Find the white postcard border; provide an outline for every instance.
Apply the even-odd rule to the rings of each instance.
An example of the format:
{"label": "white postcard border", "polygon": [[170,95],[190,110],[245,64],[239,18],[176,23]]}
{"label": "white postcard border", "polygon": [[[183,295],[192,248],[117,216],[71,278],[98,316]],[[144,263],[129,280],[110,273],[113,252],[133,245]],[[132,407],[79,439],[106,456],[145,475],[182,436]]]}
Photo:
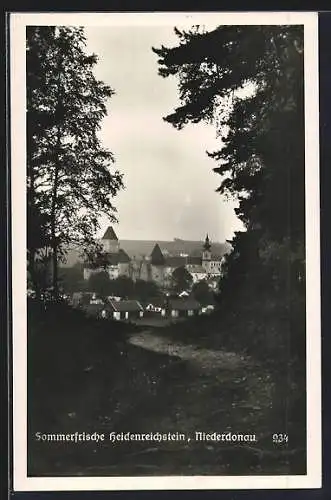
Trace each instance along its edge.
{"label": "white postcard border", "polygon": [[[321,487],[321,345],[320,298],[319,151],[318,62],[318,12],[309,12],[179,13],[16,13],[10,15],[11,170],[12,206],[12,316],[13,333],[12,337],[13,361],[13,451],[14,491],[99,490],[168,490],[199,489],[265,489],[316,488]],[[307,358],[307,475],[293,476],[180,476],[128,477],[27,477],[27,396],[26,392],[27,358],[26,258],[26,182],[25,178],[26,152],[26,74],[25,25],[50,25],[54,24],[91,26],[124,25],[190,25],[195,24],[303,24],[305,31],[305,94],[306,212]]]}

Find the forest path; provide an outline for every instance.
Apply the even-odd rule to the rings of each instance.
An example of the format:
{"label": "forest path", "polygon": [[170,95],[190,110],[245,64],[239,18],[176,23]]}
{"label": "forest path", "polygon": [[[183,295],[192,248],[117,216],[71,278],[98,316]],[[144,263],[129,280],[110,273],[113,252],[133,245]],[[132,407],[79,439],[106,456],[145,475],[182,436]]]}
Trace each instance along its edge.
{"label": "forest path", "polygon": [[190,344],[187,344],[169,339],[159,334],[155,331],[149,330],[144,331],[130,335],[128,342],[132,345],[155,352],[177,357],[184,361],[189,361],[206,373],[217,369],[235,370],[244,365],[249,364],[249,359],[236,353],[223,350],[209,349]]}

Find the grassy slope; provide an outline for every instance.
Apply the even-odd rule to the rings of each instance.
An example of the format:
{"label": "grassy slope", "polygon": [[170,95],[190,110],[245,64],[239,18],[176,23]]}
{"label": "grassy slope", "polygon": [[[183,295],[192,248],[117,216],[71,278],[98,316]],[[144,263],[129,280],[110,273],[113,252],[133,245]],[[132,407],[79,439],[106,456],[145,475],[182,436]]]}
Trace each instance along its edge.
{"label": "grassy slope", "polygon": [[29,365],[28,379],[29,470],[31,474],[66,468],[66,465],[80,460],[77,448],[68,453],[53,445],[48,447],[37,443],[33,437],[35,432],[66,432],[98,430],[108,418],[108,431],[116,427],[142,399],[154,393],[162,371],[176,360],[164,355],[157,355],[136,347],[126,344],[126,333],[135,326],[108,321],[103,321],[85,317],[82,312],[62,306],[45,312],[29,309],[28,367]]}
{"label": "grassy slope", "polygon": [[[302,407],[298,406],[296,415],[287,397],[284,410],[284,379],[277,378],[277,372],[270,373],[265,366],[254,362],[235,369],[202,370],[177,358],[148,351],[128,344],[125,338],[134,326],[85,318],[80,312],[63,307],[45,312],[30,311],[29,326],[29,473],[33,475],[93,475],[196,474],[291,473],[303,471],[304,459],[301,434],[294,433],[303,429],[300,414]],[[256,448],[216,445],[212,443],[168,443],[164,445],[135,443],[115,447],[108,444],[104,446],[55,444],[37,443],[33,438],[34,432],[109,432],[113,430],[137,432],[193,432],[199,430],[208,432],[230,430],[234,432],[254,432],[260,437]],[[175,338],[190,342],[195,335],[195,343],[226,343],[218,338],[223,327],[217,316],[200,319],[189,333],[194,324],[189,322],[163,332]],[[290,433],[290,444],[285,448],[275,448],[270,439],[272,432],[285,432]],[[295,392],[293,381],[290,385],[287,396]]]}
{"label": "grassy slope", "polygon": [[[249,356],[252,362],[243,373],[235,373],[237,381],[244,388],[247,409],[254,406],[265,408],[254,416],[254,412],[249,415],[249,410],[241,418],[244,425],[246,420],[254,425],[254,417],[257,426],[266,437],[276,433],[286,432],[289,436],[288,451],[290,456],[300,455],[304,461],[306,419],[305,350],[305,314],[304,303],[297,300],[290,304],[282,298],[280,300],[263,297],[258,301],[256,296],[242,294],[235,308],[222,308],[209,316],[202,316],[158,330],[160,335],[167,337],[172,341],[179,341],[206,348],[240,353],[244,356]],[[300,459],[294,458],[293,467],[297,471],[295,463],[300,463]],[[270,446],[266,443],[265,451],[269,452]],[[252,405],[247,404],[249,399]]]}

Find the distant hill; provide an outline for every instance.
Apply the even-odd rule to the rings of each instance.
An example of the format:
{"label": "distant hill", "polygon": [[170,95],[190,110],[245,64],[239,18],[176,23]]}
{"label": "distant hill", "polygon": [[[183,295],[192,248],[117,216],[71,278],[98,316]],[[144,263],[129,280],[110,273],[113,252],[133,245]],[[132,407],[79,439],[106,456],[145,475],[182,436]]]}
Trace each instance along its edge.
{"label": "distant hill", "polygon": [[[176,238],[172,241],[140,240],[120,240],[120,246],[131,258],[136,257],[149,256],[151,253],[155,244],[158,243],[162,251],[170,255],[189,254],[187,255],[197,256],[201,255],[203,245],[203,241],[189,241]],[[69,249],[67,256],[67,262],[60,265],[67,267],[71,267],[78,262],[83,262],[79,255],[81,250],[77,249]],[[229,243],[224,243],[212,242],[212,253],[215,255],[221,256],[230,251],[231,247]]]}

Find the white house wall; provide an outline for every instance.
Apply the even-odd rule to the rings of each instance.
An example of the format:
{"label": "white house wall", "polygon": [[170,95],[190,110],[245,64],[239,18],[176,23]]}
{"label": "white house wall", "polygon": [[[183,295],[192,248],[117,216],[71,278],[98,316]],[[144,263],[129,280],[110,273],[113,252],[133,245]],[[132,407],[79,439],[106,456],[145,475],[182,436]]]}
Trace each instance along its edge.
{"label": "white house wall", "polygon": [[193,283],[196,283],[203,280],[207,278],[207,273],[191,273],[193,279]]}

